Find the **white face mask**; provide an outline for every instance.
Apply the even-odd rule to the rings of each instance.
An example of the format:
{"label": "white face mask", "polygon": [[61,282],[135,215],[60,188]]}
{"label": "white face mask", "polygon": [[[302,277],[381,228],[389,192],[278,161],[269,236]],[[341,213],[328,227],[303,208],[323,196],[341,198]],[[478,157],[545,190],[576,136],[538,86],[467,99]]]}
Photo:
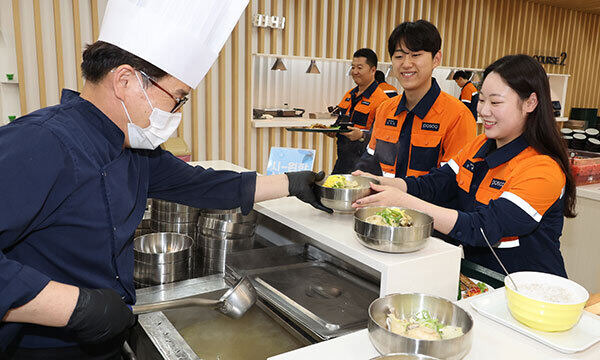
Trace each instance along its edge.
{"label": "white face mask", "polygon": [[139,84],[152,110],[149,116],[150,124],[147,128],[142,128],[132,122],[131,118],[123,101],[121,102],[129,121],[127,125],[130,147],[137,149],[146,149],[153,150],[166,141],[176,130],[182,118],[181,112],[172,113],[162,110],[153,106],[147,94],[142,85],[142,83],[136,71],[135,74]]}

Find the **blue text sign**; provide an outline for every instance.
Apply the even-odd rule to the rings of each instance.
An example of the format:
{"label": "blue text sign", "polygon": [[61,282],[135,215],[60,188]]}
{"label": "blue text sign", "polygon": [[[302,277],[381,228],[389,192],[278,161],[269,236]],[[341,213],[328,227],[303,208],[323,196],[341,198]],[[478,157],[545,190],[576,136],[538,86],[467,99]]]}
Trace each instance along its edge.
{"label": "blue text sign", "polygon": [[278,147],[271,147],[267,168],[267,175],[282,174],[288,172],[307,170],[312,170],[315,157],[315,150],[309,149],[286,148]]}

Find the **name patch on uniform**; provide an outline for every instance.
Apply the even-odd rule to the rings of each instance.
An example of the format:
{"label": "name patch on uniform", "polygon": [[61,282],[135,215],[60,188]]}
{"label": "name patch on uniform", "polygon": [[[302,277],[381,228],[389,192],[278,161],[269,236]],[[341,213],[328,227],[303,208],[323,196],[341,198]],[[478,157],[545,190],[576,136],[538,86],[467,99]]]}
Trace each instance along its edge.
{"label": "name patch on uniform", "polygon": [[349,101],[352,99],[349,97],[345,99],[345,101]]}
{"label": "name patch on uniform", "polygon": [[397,127],[398,120],[396,119],[391,119],[387,118],[385,124],[386,126],[390,126]]}
{"label": "name patch on uniform", "polygon": [[423,122],[421,127],[421,131],[422,130],[439,131],[440,124],[438,123],[431,123]]}
{"label": "name patch on uniform", "polygon": [[370,102],[366,101],[361,101],[361,104],[369,106],[367,105],[370,105]]}
{"label": "name patch on uniform", "polygon": [[471,172],[474,172],[475,168],[475,167],[474,163],[469,160],[466,160],[464,164],[463,163],[463,167]]}
{"label": "name patch on uniform", "polygon": [[492,179],[490,185],[491,188],[500,189],[502,188],[506,181],[504,180],[496,179]]}

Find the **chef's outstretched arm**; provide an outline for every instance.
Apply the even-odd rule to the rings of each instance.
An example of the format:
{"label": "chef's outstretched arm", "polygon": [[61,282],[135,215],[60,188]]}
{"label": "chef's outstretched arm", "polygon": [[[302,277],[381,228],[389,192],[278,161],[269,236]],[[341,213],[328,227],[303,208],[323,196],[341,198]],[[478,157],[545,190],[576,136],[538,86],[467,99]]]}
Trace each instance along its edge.
{"label": "chef's outstretched arm", "polygon": [[316,193],[315,182],[323,179],[325,175],[322,171],[318,173],[310,171],[300,171],[298,172],[290,172],[280,175],[260,176],[256,179],[255,202],[257,202],[289,196],[294,196],[318,209],[330,213],[334,211],[322,205]]}

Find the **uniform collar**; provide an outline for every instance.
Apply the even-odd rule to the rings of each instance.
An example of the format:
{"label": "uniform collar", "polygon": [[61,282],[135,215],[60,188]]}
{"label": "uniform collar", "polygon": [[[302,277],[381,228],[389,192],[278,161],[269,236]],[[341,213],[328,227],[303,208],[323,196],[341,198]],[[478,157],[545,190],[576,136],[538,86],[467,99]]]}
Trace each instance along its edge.
{"label": "uniform collar", "polygon": [[[431,86],[429,90],[411,111],[421,119],[424,119],[431,108],[437,99],[441,91],[439,86],[434,78],[431,79]],[[404,111],[409,112],[409,110],[406,106],[406,97],[404,92],[394,115],[396,116],[400,115]]]}
{"label": "uniform collar", "polygon": [[487,163],[490,169],[498,166],[509,161],[530,146],[523,135],[522,135],[498,149],[496,147],[496,141],[493,139],[488,139],[480,148],[475,155],[474,158],[483,158]]}
{"label": "uniform collar", "polygon": [[98,108],[90,102],[80,97],[80,93],[67,89],[62,89],[60,104],[82,105],[87,111],[96,116],[83,116],[83,119],[99,131],[111,144],[120,149],[123,147],[124,141],[124,133],[119,127]]}
{"label": "uniform collar", "polygon": [[[377,81],[373,81],[370,85],[361,95],[361,97],[368,98],[366,99],[370,98],[373,93],[377,88],[379,84]],[[358,86],[355,87],[355,88],[351,90],[351,94],[355,97],[358,92]]]}
{"label": "uniform collar", "polygon": [[467,81],[463,87],[461,88],[464,89],[469,83],[473,83],[471,81]]}

